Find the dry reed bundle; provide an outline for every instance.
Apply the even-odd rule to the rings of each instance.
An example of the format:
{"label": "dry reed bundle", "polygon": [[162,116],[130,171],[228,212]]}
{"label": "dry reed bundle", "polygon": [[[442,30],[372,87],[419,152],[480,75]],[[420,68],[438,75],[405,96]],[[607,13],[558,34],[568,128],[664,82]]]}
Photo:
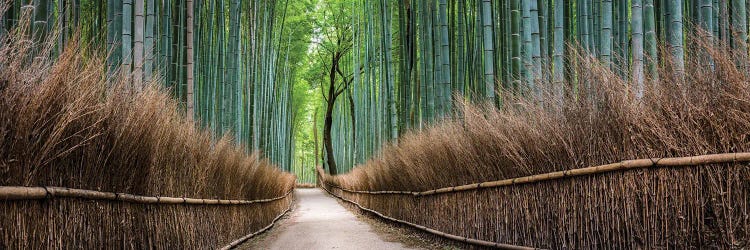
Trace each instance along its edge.
{"label": "dry reed bundle", "polygon": [[[162,196],[238,200],[256,200],[283,196],[294,187],[294,177],[279,170],[256,154],[248,155],[227,138],[214,142],[210,133],[194,128],[193,124],[178,113],[177,104],[163,91],[152,85],[141,91],[131,89],[126,77],[107,78],[104,58],[91,51],[87,56],[74,40],[57,59],[48,59],[53,47],[53,37],[46,43],[33,43],[29,37],[28,12],[16,29],[0,43],[0,186],[53,186],[150,196]],[[289,196],[278,201],[248,205],[215,206],[211,205],[160,205],[74,198],[35,200],[4,200],[0,205],[0,248],[20,249],[61,248],[207,248],[221,246],[268,225],[275,217],[287,209],[293,198]]]}
{"label": "dry reed bundle", "polygon": [[[630,84],[585,56],[571,58],[581,64],[577,83],[569,83],[569,93],[573,93],[572,87],[589,83],[592,87],[566,99],[561,106],[510,96],[505,97],[505,105],[499,109],[486,105],[464,104],[457,119],[445,121],[421,132],[408,134],[395,145],[384,147],[381,158],[375,159],[345,175],[323,177],[325,183],[352,190],[421,192],[428,190],[563,171],[635,159],[673,157],[750,151],[750,83],[746,74],[734,65],[738,57],[727,49],[707,46],[698,40],[692,40],[693,55],[710,55],[716,68],[700,67],[699,56],[690,58],[684,82],[667,68],[661,68],[659,80],[651,80],[644,97],[637,99],[630,91]],[[746,163],[729,162],[676,168],[646,168],[587,175],[530,183],[420,196],[409,194],[364,194],[332,189],[334,193],[388,216],[451,234],[487,241],[555,249],[566,248],[741,248],[750,246],[750,170]],[[551,95],[537,99],[552,100]]]}

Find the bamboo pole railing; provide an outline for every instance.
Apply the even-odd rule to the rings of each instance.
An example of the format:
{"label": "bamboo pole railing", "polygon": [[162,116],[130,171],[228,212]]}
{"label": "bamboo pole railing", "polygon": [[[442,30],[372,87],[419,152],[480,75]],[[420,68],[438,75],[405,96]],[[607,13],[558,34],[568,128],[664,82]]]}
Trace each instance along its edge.
{"label": "bamboo pole railing", "polygon": [[422,191],[376,191],[354,190],[343,188],[330,183],[326,184],[333,186],[345,192],[376,195],[395,194],[422,196],[465,191],[487,188],[507,186],[545,181],[578,176],[583,176],[617,171],[622,170],[636,169],[658,167],[681,167],[738,162],[750,162],[750,152],[742,152],[740,153],[733,153],[711,154],[683,157],[659,158],[652,158],[629,160],[608,164],[590,167],[566,170],[515,178],[454,186]]}
{"label": "bamboo pole railing", "polygon": [[356,202],[342,197],[330,191],[326,186],[330,186],[344,192],[351,193],[376,195],[395,194],[401,195],[424,196],[466,191],[487,188],[508,186],[546,181],[571,177],[597,174],[625,170],[659,167],[681,167],[728,163],[745,163],[750,162],[750,152],[711,154],[684,157],[658,158],[652,158],[621,161],[621,162],[577,169],[566,170],[515,178],[447,187],[423,191],[369,191],[345,189],[327,181],[323,178],[326,174],[319,167],[317,170],[323,189],[335,197],[355,205],[360,209],[367,211],[387,220],[406,225],[446,238],[476,245],[506,249],[534,249],[534,248],[510,245],[469,238],[450,234],[405,221],[390,217],[362,206]]}
{"label": "bamboo pole railing", "polygon": [[[0,201],[19,200],[39,200],[55,198],[76,198],[92,200],[117,201],[128,203],[141,204],[176,204],[199,205],[245,205],[271,202],[283,199],[287,197],[295,190],[293,188],[282,196],[267,199],[249,200],[202,199],[198,198],[170,197],[161,197],[143,196],[123,193],[107,192],[59,187],[32,187],[10,186],[0,186]],[[276,222],[293,207],[293,202],[290,202],[288,208],[272,220],[270,224],[259,230],[234,241],[221,249],[231,249],[241,244],[249,239],[262,233],[274,226]]]}
{"label": "bamboo pole railing", "polygon": [[263,228],[257,231],[242,237],[236,240],[221,248],[221,250],[226,250],[235,248],[243,243],[248,240],[272,228],[279,219],[286,214],[293,208],[294,202],[290,202],[290,203],[287,209],[272,220],[270,224]]}
{"label": "bamboo pole railing", "polygon": [[512,245],[475,239],[460,236],[447,233],[423,226],[406,221],[387,216],[374,210],[364,207],[358,203],[335,194],[322,185],[322,188],[327,192],[333,196],[344,201],[351,203],[360,209],[374,214],[379,217],[393,222],[407,225],[432,234],[449,239],[470,244],[501,249],[516,250],[532,250],[537,248],[529,247]]}
{"label": "bamboo pole railing", "polygon": [[177,204],[200,205],[246,205],[250,204],[271,202],[285,198],[294,190],[292,189],[282,196],[267,199],[249,200],[238,200],[191,198],[179,197],[169,197],[147,196],[136,195],[124,193],[108,192],[60,187],[33,187],[11,186],[0,186],[0,201],[17,200],[38,200],[56,198],[78,198],[92,200],[119,201],[128,203],[143,204]]}

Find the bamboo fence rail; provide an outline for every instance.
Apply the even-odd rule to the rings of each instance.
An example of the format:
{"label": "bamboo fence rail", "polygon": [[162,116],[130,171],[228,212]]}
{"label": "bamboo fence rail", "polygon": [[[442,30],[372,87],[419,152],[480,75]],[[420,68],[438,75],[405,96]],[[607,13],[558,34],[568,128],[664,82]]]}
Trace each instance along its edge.
{"label": "bamboo fence rail", "polygon": [[651,158],[632,160],[627,160],[616,163],[602,165],[547,173],[508,179],[462,185],[422,191],[393,191],[395,190],[381,191],[353,190],[339,187],[332,183],[327,184],[334,186],[343,191],[351,193],[370,194],[374,195],[395,194],[422,196],[465,191],[486,188],[498,187],[552,180],[569,177],[590,175],[616,171],[621,170],[645,168],[658,167],[680,167],[727,163],[733,163],[750,162],[750,152],[742,152],[740,153],[732,153],[712,154],[683,157],[659,158]]}
{"label": "bamboo fence rail", "polygon": [[354,201],[347,199],[332,192],[322,185],[322,188],[331,195],[337,198],[350,203],[356,206],[360,209],[374,214],[381,218],[394,222],[407,225],[421,230],[435,235],[457,241],[480,246],[511,250],[532,250],[537,248],[513,245],[474,239],[446,233],[420,225],[390,217],[371,209],[365,207]]}
{"label": "bamboo fence rail", "polygon": [[288,196],[294,190],[292,189],[282,196],[267,199],[249,200],[204,199],[200,198],[171,197],[143,196],[123,193],[109,192],[59,187],[32,187],[10,186],[0,186],[0,200],[38,200],[59,197],[88,199],[91,200],[100,200],[119,201],[138,204],[177,204],[200,205],[246,205],[250,204],[270,202],[282,199]]}
{"label": "bamboo fence rail", "polygon": [[[143,248],[186,248],[200,249],[220,247],[230,242],[225,248],[232,248],[269,229],[285,214],[293,208],[293,187],[282,196],[265,199],[247,200],[144,196],[131,194],[59,187],[40,187],[0,186],[0,230],[0,248],[64,248],[79,247],[88,248],[105,246],[136,249]],[[77,223],[67,223],[71,220]],[[252,234],[245,234],[252,230]]]}

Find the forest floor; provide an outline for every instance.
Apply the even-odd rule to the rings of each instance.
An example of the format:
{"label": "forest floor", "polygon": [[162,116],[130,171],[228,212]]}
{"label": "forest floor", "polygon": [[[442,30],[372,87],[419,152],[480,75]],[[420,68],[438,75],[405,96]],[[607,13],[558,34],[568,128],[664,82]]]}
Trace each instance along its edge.
{"label": "forest floor", "polygon": [[241,246],[242,249],[362,249],[370,250],[385,249],[423,249],[419,244],[407,239],[403,242],[405,236],[395,234],[399,232],[389,232],[385,230],[380,230],[378,224],[369,224],[361,217],[348,210],[332,197],[326,194],[320,189],[295,189],[295,196],[297,200],[294,210],[283,219],[271,230]]}

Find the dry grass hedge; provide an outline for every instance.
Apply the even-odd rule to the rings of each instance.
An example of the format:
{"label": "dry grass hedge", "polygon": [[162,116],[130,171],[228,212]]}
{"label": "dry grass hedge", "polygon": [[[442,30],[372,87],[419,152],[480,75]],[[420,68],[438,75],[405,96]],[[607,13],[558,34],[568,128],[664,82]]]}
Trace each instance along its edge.
{"label": "dry grass hedge", "polygon": [[[539,174],[611,163],[632,159],[689,156],[705,154],[750,151],[750,83],[747,72],[736,66],[735,62],[747,63],[747,56],[722,47],[709,47],[699,41],[691,41],[692,55],[710,55],[715,65],[715,71],[697,56],[690,57],[683,81],[667,67],[661,67],[659,80],[648,81],[645,96],[638,100],[630,90],[630,84],[585,56],[571,57],[579,63],[578,81],[592,84],[591,92],[582,88],[578,95],[568,95],[560,106],[536,100],[554,100],[552,95],[543,92],[540,99],[506,96],[503,108],[463,103],[457,118],[446,120],[423,131],[407,134],[395,145],[384,147],[381,158],[374,159],[345,175],[325,177],[327,182],[349,189],[377,191],[387,190],[418,191]],[[409,221],[449,233],[494,242],[556,249],[565,248],[694,248],[698,247],[741,248],[750,246],[750,167],[738,163],[676,168],[644,169],[595,175],[505,187],[419,197],[407,195],[373,195],[336,192],[389,216]],[[567,93],[574,93],[573,84],[568,82]],[[551,90],[551,83],[539,82],[541,86]]]}
{"label": "dry grass hedge", "polygon": [[[55,186],[152,196],[254,200],[282,196],[294,187],[294,177],[279,170],[257,154],[247,155],[245,149],[235,146],[228,137],[215,142],[209,132],[197,129],[183,116],[178,113],[177,105],[165,91],[151,85],[142,91],[134,91],[124,77],[107,78],[105,57],[76,46],[73,41],[57,59],[49,59],[54,43],[34,43],[29,38],[29,23],[23,23],[0,43],[0,186]],[[74,199],[55,199],[43,201],[3,201],[0,205],[0,248],[23,249],[56,248],[97,248],[105,246],[120,248],[204,248],[221,246],[263,227],[289,206],[292,196],[272,203],[230,206],[146,205]]]}

